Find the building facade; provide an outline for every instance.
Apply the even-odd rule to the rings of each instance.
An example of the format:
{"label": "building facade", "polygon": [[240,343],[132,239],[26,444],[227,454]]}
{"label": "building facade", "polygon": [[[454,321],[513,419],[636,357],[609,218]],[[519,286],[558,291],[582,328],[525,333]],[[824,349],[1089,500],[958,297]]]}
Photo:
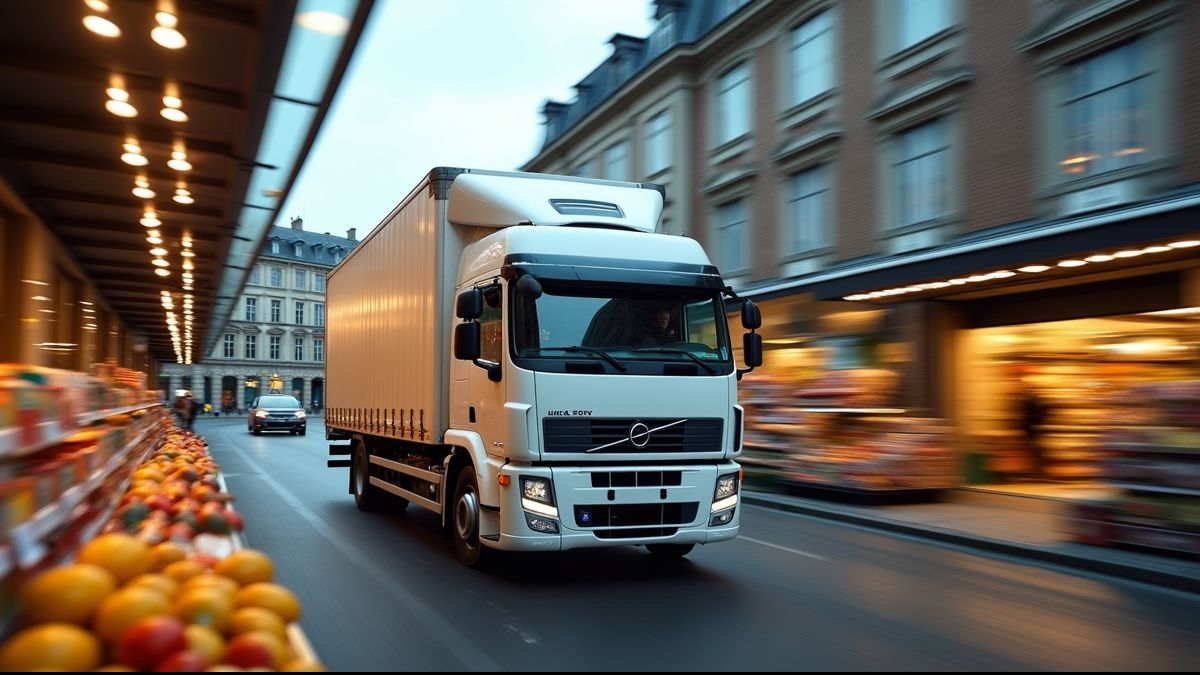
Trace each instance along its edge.
{"label": "building facade", "polygon": [[1038,385],[1078,422],[1106,415],[1087,386],[1102,382],[1113,391],[1140,381],[1166,379],[1200,355],[1200,74],[1186,65],[1200,57],[1200,3],[1152,0],[656,0],[654,32],[645,38],[616,35],[608,58],[576,85],[576,100],[544,104],[545,143],[525,170],[663,183],[668,197],[660,230],[699,239],[731,286],[763,307],[767,362],[757,375],[784,381],[794,391],[834,370],[879,369],[899,373],[899,404],[951,420],[964,449],[1004,426],[1007,375],[1022,361],[1033,363]]}
{"label": "building facade", "polygon": [[166,364],[160,377],[160,387],[166,394],[182,388],[193,392],[202,403],[210,403],[214,410],[243,411],[262,393],[294,394],[304,405],[320,410],[325,404],[325,282],[327,274],[357,245],[355,229],[348,230],[347,238],[303,230],[303,219],[293,218],[290,227],[273,227],[214,351],[202,362],[193,366]]}

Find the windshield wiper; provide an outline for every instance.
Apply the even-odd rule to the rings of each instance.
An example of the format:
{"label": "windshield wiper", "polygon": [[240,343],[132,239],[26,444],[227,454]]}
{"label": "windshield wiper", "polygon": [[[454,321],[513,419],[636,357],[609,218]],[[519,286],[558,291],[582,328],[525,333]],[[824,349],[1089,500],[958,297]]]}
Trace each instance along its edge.
{"label": "windshield wiper", "polygon": [[634,352],[642,352],[655,351],[669,353],[681,354],[687,356],[703,368],[710,374],[716,374],[717,371],[693,354],[685,350],[665,347],[645,347],[628,350]]}
{"label": "windshield wiper", "polygon": [[608,353],[598,349],[580,346],[559,346],[557,347],[544,347],[534,348],[539,352],[549,350],[554,350],[563,351],[571,353],[585,353],[594,354],[604,359],[620,372],[626,372],[627,368]]}

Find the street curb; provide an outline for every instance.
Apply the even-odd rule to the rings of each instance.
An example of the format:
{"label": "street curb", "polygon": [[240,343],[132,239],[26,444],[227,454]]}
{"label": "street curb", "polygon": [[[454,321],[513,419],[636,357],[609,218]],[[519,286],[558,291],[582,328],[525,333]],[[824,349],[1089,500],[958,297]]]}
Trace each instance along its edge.
{"label": "street curb", "polygon": [[1170,572],[1165,570],[1149,569],[1117,561],[1086,557],[1058,551],[928,526],[917,525],[884,518],[775,499],[761,494],[742,493],[742,501],[747,504],[815,517],[947,543],[1109,575],[1194,593],[1200,593],[1200,578]]}

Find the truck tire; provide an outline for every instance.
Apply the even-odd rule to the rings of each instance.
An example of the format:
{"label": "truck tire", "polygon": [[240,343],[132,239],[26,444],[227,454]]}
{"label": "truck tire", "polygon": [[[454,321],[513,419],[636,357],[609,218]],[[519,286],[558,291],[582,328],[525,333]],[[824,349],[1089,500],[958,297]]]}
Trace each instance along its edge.
{"label": "truck tire", "polygon": [[647,544],[646,547],[652,556],[659,559],[677,559],[682,558],[689,554],[693,549],[696,544]]}
{"label": "truck tire", "polygon": [[457,554],[461,562],[468,567],[478,566],[485,555],[485,548],[481,543],[479,535],[480,509],[478,484],[472,467],[468,465],[461,470],[456,481],[455,495],[451,515],[451,528]]}
{"label": "truck tire", "polygon": [[369,476],[369,460],[364,443],[358,441],[355,445],[351,470],[351,484],[357,509],[361,511],[375,511],[381,508],[383,500],[383,491],[370,483]]}

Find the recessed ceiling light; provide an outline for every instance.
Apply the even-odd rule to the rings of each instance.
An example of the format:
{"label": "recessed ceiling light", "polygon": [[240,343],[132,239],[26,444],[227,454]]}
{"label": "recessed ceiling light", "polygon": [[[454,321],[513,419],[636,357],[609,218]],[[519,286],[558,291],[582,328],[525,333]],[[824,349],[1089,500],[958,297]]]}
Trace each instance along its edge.
{"label": "recessed ceiling light", "polygon": [[1142,250],[1146,253],[1155,253],[1168,252],[1172,250],[1170,246],[1156,245],[1152,245]]}
{"label": "recessed ceiling light", "polygon": [[110,113],[120,117],[131,118],[137,116],[137,111],[135,107],[126,101],[123,101],[110,99],[106,102],[105,107]]}
{"label": "recessed ceiling light", "polygon": [[1083,260],[1070,259],[1061,261],[1058,264],[1059,267],[1069,268],[1080,267],[1089,264]]}
{"label": "recessed ceiling light", "polygon": [[88,15],[83,18],[83,24],[87,30],[106,38],[118,38],[121,34],[121,30],[116,24],[106,18],[94,15]]}
{"label": "recessed ceiling light", "polygon": [[1038,273],[1046,271],[1052,268],[1048,266],[1044,265],[1030,265],[1023,267],[1019,268],[1019,272],[1030,273]]}
{"label": "recessed ceiling light", "polygon": [[151,38],[160,45],[169,49],[181,49],[187,45],[187,40],[176,28],[178,24],[178,19],[174,14],[164,11],[159,11],[154,15],[158,26],[151,31]]}
{"label": "recessed ceiling light", "polygon": [[1115,258],[1129,258],[1136,257],[1141,255],[1145,252],[1141,250],[1135,250],[1131,249],[1129,250],[1125,250],[1119,251],[1113,254]]}
{"label": "recessed ceiling light", "polygon": [[1188,240],[1184,241],[1179,241],[1169,244],[1169,247],[1177,249],[1195,247],[1200,245],[1200,240]]}
{"label": "recessed ceiling light", "polygon": [[154,270],[156,275],[163,277],[170,276],[170,271],[162,268],[158,268]]}
{"label": "recessed ceiling light", "polygon": [[1096,263],[1108,262],[1114,259],[1113,255],[1103,254],[1096,254],[1088,257],[1084,259],[1089,262]]}
{"label": "recessed ceiling light", "polygon": [[151,261],[154,266],[159,267],[169,267],[169,263],[166,259],[157,258]]}

